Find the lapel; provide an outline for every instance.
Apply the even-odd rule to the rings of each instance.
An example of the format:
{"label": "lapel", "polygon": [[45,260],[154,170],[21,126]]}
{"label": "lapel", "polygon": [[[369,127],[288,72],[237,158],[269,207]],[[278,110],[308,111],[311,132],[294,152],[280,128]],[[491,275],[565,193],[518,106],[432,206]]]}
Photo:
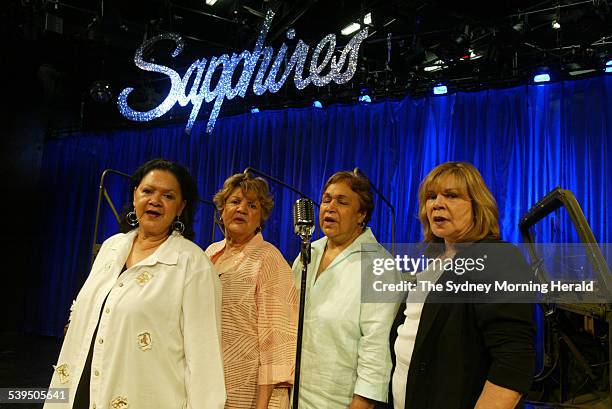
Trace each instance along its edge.
{"label": "lapel", "polygon": [[[182,236],[176,232],[173,232],[164,243],[162,243],[156,251],[152,254],[131,267],[144,266],[151,266],[160,263],[168,265],[176,265],[178,261],[178,253]],[[134,229],[124,235],[122,239],[115,242],[111,248],[115,254],[115,260],[122,262],[121,267],[124,265],[131,250],[138,229]]]}
{"label": "lapel", "polygon": [[[431,332],[434,330],[438,332],[445,323],[449,315],[452,308],[455,304],[448,303],[430,302],[426,300],[421,315],[414,349],[413,356],[417,356]],[[444,283],[457,277],[453,271],[445,271],[441,276],[437,283]],[[468,246],[461,249],[454,257],[465,257],[474,247]],[[427,298],[429,299],[431,294]]]}
{"label": "lapel", "polygon": [[[377,251],[379,245],[370,228],[366,228],[366,230],[361,234],[330,263],[326,270],[332,268],[343,261],[354,253],[365,252],[370,252]],[[319,263],[322,255],[327,244],[327,237],[324,238],[316,242],[317,246],[318,254],[317,254]],[[318,268],[318,263],[316,265]]]}

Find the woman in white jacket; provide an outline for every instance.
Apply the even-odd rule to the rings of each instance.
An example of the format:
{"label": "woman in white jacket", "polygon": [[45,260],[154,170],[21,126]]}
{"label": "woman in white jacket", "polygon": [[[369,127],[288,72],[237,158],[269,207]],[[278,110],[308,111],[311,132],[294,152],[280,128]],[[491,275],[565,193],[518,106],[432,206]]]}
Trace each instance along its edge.
{"label": "woman in white jacket", "polygon": [[193,237],[192,223],[197,197],[197,187],[183,166],[157,158],[144,164],[132,176],[133,202],[126,216],[126,233],[118,234],[106,240],[97,256],[91,272],[72,307],[70,323],[51,382],[51,387],[69,389],[68,404],[47,403],[46,409],[74,408],[119,409],[175,408],[220,409],[224,407],[225,393],[220,337],[220,282],[209,259],[200,248],[188,239]]}

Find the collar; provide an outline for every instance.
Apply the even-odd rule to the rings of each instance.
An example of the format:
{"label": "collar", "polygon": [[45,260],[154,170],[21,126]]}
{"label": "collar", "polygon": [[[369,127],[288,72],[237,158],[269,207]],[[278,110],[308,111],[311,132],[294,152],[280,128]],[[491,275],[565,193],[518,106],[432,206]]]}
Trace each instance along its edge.
{"label": "collar", "polygon": [[[260,246],[264,241],[263,237],[261,233],[258,233],[248,241],[240,251],[239,253],[248,253],[254,249]],[[225,248],[228,240],[224,239],[220,241],[212,244],[211,244],[205,253],[211,258],[215,257],[214,256]]]}
{"label": "collar", "polygon": [[[148,266],[160,263],[168,265],[176,265],[178,261],[178,256],[180,243],[183,238],[178,232],[173,231],[167,239],[156,249],[154,253],[137,264]],[[130,252],[138,231],[138,227],[125,234],[118,240],[112,243],[111,249],[125,254],[125,260]]]}
{"label": "collar", "polygon": [[[378,242],[369,227],[354,240],[354,241],[337,256],[328,267],[329,268],[342,261],[350,255],[354,253],[365,252],[363,253],[377,252],[381,251],[382,246]],[[320,257],[324,252],[328,242],[328,239],[325,235],[324,237],[312,243],[311,247],[317,258],[320,259]]]}

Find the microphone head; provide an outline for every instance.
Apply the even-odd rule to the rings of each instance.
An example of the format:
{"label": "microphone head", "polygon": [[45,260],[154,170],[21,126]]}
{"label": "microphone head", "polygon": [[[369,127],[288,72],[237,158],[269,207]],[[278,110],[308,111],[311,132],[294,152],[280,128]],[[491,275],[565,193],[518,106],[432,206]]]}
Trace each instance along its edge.
{"label": "microphone head", "polygon": [[309,237],[313,234],[315,225],[314,214],[314,205],[311,199],[301,198],[294,203],[293,212],[294,230],[296,234],[303,238]]}

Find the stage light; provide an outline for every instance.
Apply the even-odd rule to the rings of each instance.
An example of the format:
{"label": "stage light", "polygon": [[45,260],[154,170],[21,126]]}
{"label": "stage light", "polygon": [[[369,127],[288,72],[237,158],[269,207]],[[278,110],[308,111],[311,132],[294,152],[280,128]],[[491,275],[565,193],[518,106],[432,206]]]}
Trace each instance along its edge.
{"label": "stage light", "polygon": [[442,95],[447,94],[448,90],[446,85],[442,85],[440,84],[433,87],[433,94],[436,95]]}
{"label": "stage light", "polygon": [[372,100],[369,94],[369,89],[367,88],[362,88],[360,91],[360,96],[359,94],[358,101],[361,103],[371,103]]}
{"label": "stage light", "polygon": [[99,80],[92,83],[89,88],[89,94],[91,98],[95,101],[99,103],[105,103],[109,101],[112,97],[112,90],[109,82],[104,80]]}
{"label": "stage light", "polygon": [[592,68],[589,68],[582,64],[577,62],[571,62],[564,65],[564,70],[571,76],[579,76],[596,72],[596,70]]}
{"label": "stage light", "polygon": [[216,0],[206,0],[206,4],[210,6],[212,6],[218,1]]}
{"label": "stage light", "polygon": [[550,75],[547,73],[540,73],[535,75],[534,74],[533,81],[534,83],[538,83],[549,82],[550,80]]}
{"label": "stage light", "polygon": [[608,73],[612,73],[612,59],[605,62],[605,68],[604,72]]}
{"label": "stage light", "polygon": [[426,66],[422,69],[426,72],[432,72],[439,71],[447,67],[442,60],[439,59],[430,64]]}
{"label": "stage light", "polygon": [[350,24],[341,30],[341,32],[343,35],[347,36],[355,32],[361,28],[361,25],[358,23],[352,23]]}
{"label": "stage light", "polygon": [[474,60],[482,58],[482,54],[480,54],[476,53],[473,49],[469,49],[470,54],[469,57],[470,60]]}
{"label": "stage light", "polygon": [[524,22],[520,21],[519,22],[513,25],[512,28],[514,30],[519,33],[520,33],[524,32],[525,28]]}
{"label": "stage light", "polygon": [[364,17],[363,22],[366,25],[368,25],[372,24],[372,17],[371,13],[367,13]]}
{"label": "stage light", "polygon": [[314,100],[312,104],[313,107],[316,108],[323,108],[323,106],[321,102],[317,100]]}
{"label": "stage light", "polygon": [[553,29],[557,30],[561,28],[561,26],[560,22],[556,19],[552,21],[551,26]]}
{"label": "stage light", "polygon": [[254,106],[252,108],[251,106],[250,112],[253,114],[258,113],[260,112],[258,108]]}

